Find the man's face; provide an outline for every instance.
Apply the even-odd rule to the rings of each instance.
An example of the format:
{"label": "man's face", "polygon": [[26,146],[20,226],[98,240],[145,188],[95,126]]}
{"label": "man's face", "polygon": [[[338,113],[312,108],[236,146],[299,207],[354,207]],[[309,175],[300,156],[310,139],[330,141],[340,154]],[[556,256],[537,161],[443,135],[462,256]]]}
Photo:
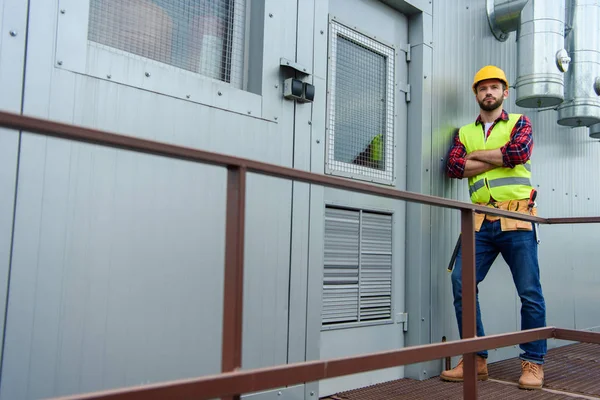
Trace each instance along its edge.
{"label": "man's face", "polygon": [[476,98],[480,108],[486,111],[492,111],[502,106],[503,101],[508,95],[508,89],[504,89],[502,81],[493,79],[481,81],[477,86],[476,91]]}

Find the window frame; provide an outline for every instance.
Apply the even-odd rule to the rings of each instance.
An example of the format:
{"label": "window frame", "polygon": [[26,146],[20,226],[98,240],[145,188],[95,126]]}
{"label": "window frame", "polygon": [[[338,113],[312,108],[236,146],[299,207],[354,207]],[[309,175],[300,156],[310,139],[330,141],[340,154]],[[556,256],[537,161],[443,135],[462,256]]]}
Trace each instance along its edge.
{"label": "window frame", "polygon": [[[323,325],[322,308],[320,316],[320,327],[321,331],[326,331],[362,327],[387,325],[394,324],[395,320],[396,306],[394,300],[396,295],[395,272],[394,266],[396,258],[396,254],[394,251],[394,230],[396,215],[394,210],[356,207],[335,203],[325,203],[323,213],[323,233],[325,233],[325,222],[326,212],[328,208],[355,212],[359,213],[358,232],[358,258],[359,262],[358,269],[358,304],[357,315],[358,321],[334,323]],[[391,239],[392,246],[391,253],[391,271],[390,281],[391,285],[390,304],[390,316],[388,319],[366,320],[360,321],[361,273],[361,268],[362,260],[361,251],[362,243],[361,243],[363,224],[363,213],[367,213],[385,215],[390,217]],[[323,257],[323,271],[321,281],[321,290],[324,291],[325,269],[325,263]],[[323,307],[323,299],[320,306]]]}
{"label": "window frame", "polygon": [[[60,0],[57,11],[58,15],[54,66],[60,69],[160,94],[241,114],[262,118],[262,95],[247,91],[248,48],[250,25],[250,0],[245,0],[245,25],[244,40],[233,45],[243,48],[242,69],[238,75],[241,82],[240,89],[230,83],[210,78],[200,74],[88,40],[88,30],[90,6],[90,0]],[[242,0],[233,0],[240,5]],[[232,56],[232,64],[236,60]]]}
{"label": "window frame", "polygon": [[[357,28],[344,23],[334,16],[329,15],[329,22],[327,85],[326,145],[325,154],[325,173],[327,174],[392,186],[396,186],[396,151],[395,136],[396,114],[396,66],[397,46],[383,41]],[[335,125],[331,117],[335,110],[336,91],[335,84],[336,52],[338,35],[350,41],[358,44],[386,58],[387,75],[386,92],[386,126],[389,131],[386,130],[384,153],[392,155],[385,158],[385,170],[381,170],[335,160]],[[360,38],[343,35],[347,31],[356,33]],[[382,171],[385,177],[381,177]],[[386,151],[391,148],[391,152]]]}

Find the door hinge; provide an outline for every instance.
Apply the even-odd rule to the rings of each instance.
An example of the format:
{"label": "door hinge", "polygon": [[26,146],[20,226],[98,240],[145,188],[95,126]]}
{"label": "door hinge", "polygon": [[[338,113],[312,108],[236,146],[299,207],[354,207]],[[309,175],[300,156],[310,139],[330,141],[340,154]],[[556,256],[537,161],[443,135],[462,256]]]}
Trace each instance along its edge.
{"label": "door hinge", "polygon": [[399,90],[405,93],[406,98],[406,102],[410,102],[411,98],[410,96],[411,92],[411,88],[410,84],[399,82],[401,83],[398,83]]}
{"label": "door hinge", "polygon": [[408,314],[406,313],[400,313],[396,314],[396,323],[404,325],[403,326],[403,331],[406,332],[408,331]]}
{"label": "door hinge", "polygon": [[406,62],[410,62],[411,60],[411,47],[410,43],[405,44],[407,45],[401,45],[400,44],[399,49],[405,52],[406,56]]}

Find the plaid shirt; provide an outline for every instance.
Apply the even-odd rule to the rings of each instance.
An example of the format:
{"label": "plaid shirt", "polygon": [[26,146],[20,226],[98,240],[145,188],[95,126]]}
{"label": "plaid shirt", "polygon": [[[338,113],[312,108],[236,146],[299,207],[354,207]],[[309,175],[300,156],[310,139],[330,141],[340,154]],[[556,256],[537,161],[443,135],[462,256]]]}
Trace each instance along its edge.
{"label": "plaid shirt", "polygon": [[[533,147],[532,128],[528,116],[522,115],[517,122],[511,133],[511,137],[508,143],[500,148],[503,160],[503,166],[509,168],[514,168],[514,166],[527,162],[530,158]],[[458,132],[454,138],[453,144],[449,152],[446,168],[446,172],[449,177],[461,179],[463,178],[466,161],[465,157],[467,154],[465,146],[460,140]],[[498,121],[502,120],[507,121],[509,117],[507,112],[503,110],[501,115],[492,125],[486,135],[485,126],[481,120],[481,116],[478,116],[475,125],[481,125],[483,134],[485,134],[487,138]]]}

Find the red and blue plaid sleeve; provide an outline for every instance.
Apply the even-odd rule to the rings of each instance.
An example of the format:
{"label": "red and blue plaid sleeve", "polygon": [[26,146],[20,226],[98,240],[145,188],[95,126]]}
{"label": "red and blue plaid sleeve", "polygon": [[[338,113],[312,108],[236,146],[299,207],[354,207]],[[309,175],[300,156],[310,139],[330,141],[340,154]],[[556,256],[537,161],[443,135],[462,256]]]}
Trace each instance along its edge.
{"label": "red and blue plaid sleeve", "polygon": [[467,153],[466,152],[466,148],[460,140],[459,136],[459,132],[457,129],[453,142],[453,144],[448,154],[448,159],[446,165],[446,171],[447,175],[451,178],[456,178],[461,179],[463,178],[466,161],[465,157]]}
{"label": "red and blue plaid sleeve", "polygon": [[523,114],[517,122],[511,133],[511,139],[506,145],[501,148],[503,159],[503,164],[505,167],[512,168],[517,165],[526,163],[530,158],[533,147],[532,127],[529,118]]}

